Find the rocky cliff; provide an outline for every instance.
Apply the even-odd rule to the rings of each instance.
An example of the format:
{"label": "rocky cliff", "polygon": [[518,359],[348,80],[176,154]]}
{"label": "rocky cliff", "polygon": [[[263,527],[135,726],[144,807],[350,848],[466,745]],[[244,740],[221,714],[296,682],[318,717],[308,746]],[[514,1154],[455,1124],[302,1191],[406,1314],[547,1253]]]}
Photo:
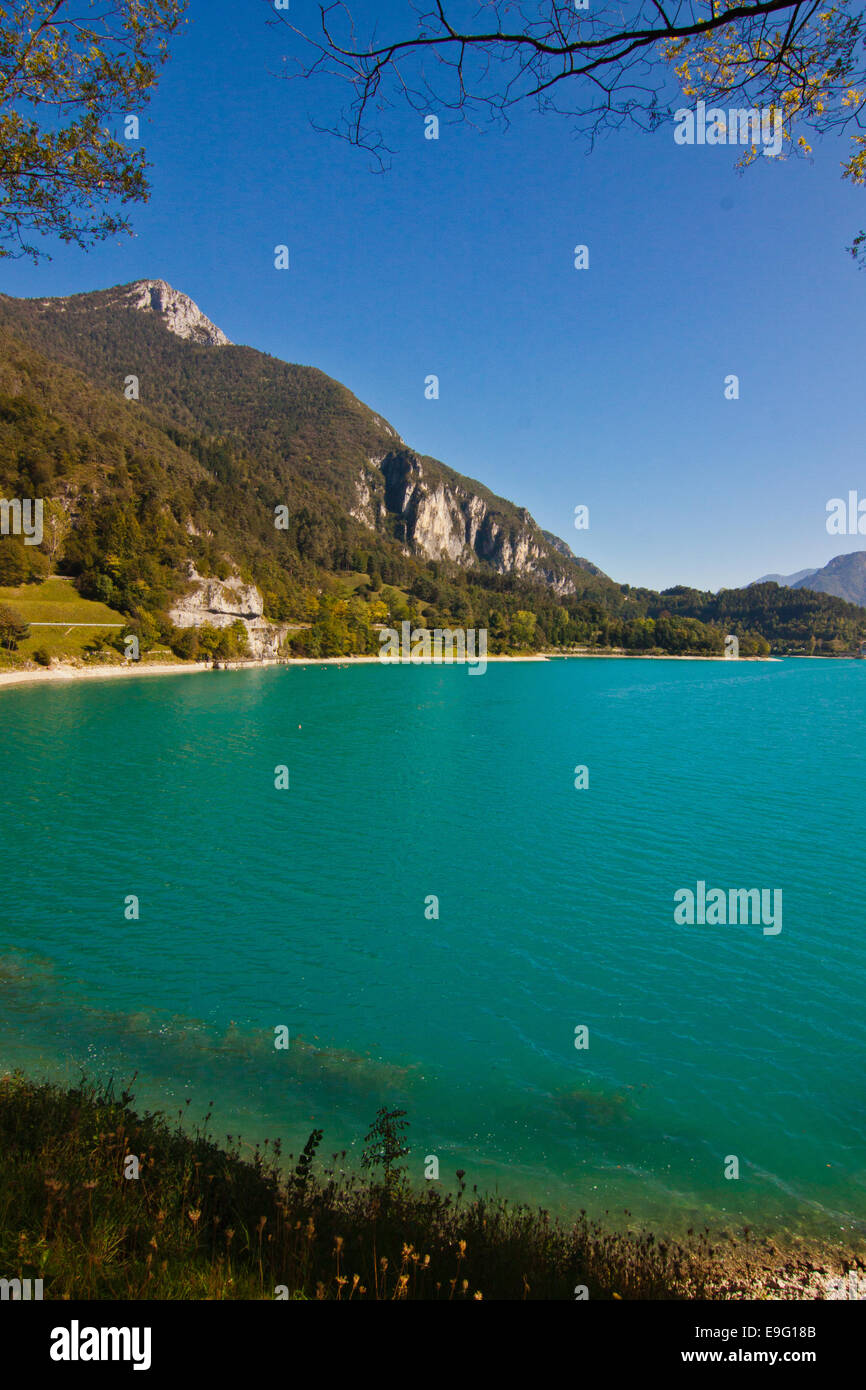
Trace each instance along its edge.
{"label": "rocky cliff", "polygon": [[238,575],[224,580],[203,577],[190,565],[188,592],[176,601],[169,613],[170,620],[179,628],[200,627],[207,624],[215,628],[226,628],[239,619],[247,629],[248,644],[251,654],[256,657],[277,655],[288,630],[288,625],[273,624],[264,618],[262,595],[256,586],[245,584]]}
{"label": "rocky cliff", "polygon": [[507,512],[493,495],[473,488],[470,482],[404,448],[369,460],[370,468],[361,472],[356,484],[356,502],[351,514],[373,530],[391,529],[406,551],[429,560],[448,559],[464,567],[481,561],[501,574],[509,573],[541,580],[561,595],[575,592],[575,583],[568,571],[575,564],[591,573],[602,574],[596,567],[574,556],[566,544],[542,531],[525,508],[510,508]]}
{"label": "rocky cliff", "polygon": [[143,280],[134,283],[125,289],[125,297],[129,307],[140,311],[151,312],[158,316],[167,328],[178,337],[209,345],[232,345],[226,335],[203,314],[194,301],[184,294],[175,290],[163,280]]}

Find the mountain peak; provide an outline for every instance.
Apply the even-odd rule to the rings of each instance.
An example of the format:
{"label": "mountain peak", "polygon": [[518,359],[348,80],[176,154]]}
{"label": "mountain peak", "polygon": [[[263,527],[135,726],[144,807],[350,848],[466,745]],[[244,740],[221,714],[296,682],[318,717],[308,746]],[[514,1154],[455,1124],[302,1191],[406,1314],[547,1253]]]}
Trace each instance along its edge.
{"label": "mountain peak", "polygon": [[[21,304],[30,304],[41,314],[66,315],[69,311],[127,309],[153,314],[176,336],[199,344],[216,346],[231,345],[231,340],[209,319],[205,316],[193,300],[161,279],[142,279],[103,290],[97,290],[65,296],[20,300]],[[10,304],[15,302],[11,297],[0,294],[0,301]]]}
{"label": "mountain peak", "polygon": [[179,337],[210,345],[230,345],[230,341],[224,333],[204,315],[191,298],[175,289],[162,279],[143,279],[118,288],[129,306],[137,310],[156,313],[168,329]]}

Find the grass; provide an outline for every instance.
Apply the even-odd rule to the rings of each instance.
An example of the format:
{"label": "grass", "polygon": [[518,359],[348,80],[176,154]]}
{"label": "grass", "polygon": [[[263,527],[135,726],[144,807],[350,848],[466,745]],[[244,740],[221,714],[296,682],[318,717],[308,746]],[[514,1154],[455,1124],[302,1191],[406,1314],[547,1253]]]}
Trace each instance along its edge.
{"label": "grass", "polygon": [[337,572],[334,576],[343,592],[343,596],[347,598],[359,592],[363,593],[370,583],[370,577],[366,572],[348,570]]}
{"label": "grass", "polygon": [[[714,1265],[706,1234],[686,1246],[605,1231],[584,1217],[567,1227],[541,1211],[466,1191],[461,1172],[456,1195],[431,1182],[418,1191],[401,1174],[399,1156],[386,1164],[373,1155],[370,1180],[344,1172],[339,1153],[323,1166],[315,1158],[322,1132],[314,1132],[297,1162],[283,1159],[278,1141],[241,1157],[239,1136],[229,1136],[221,1148],[203,1126],[188,1132],[181,1118],[134,1111],[132,1095],[86,1081],[67,1089],[14,1074],[0,1081],[0,1277],[43,1278],[46,1299],[220,1299],[381,1300],[576,1299],[575,1286],[585,1285],[590,1298],[615,1299],[701,1297]],[[130,1154],[139,1159],[140,1177],[124,1176]]]}
{"label": "grass", "polygon": [[0,604],[9,606],[28,624],[42,623],[61,624],[85,623],[93,626],[68,628],[64,626],[31,627],[29,636],[20,643],[16,653],[1,653],[9,665],[19,665],[33,657],[33,652],[42,648],[52,657],[81,658],[85,646],[100,631],[109,633],[118,631],[106,625],[126,625],[126,620],[122,614],[99,602],[83,599],[69,580],[61,577],[53,577],[36,584],[26,584],[16,587],[0,586]]}

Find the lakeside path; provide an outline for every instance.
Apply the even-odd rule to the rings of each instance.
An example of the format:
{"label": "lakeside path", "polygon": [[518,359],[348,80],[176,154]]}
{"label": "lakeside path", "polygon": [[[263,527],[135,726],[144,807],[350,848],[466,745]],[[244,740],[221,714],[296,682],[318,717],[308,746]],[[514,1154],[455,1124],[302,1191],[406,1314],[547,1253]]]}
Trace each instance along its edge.
{"label": "lakeside path", "polygon": [[[205,672],[215,670],[255,670],[283,666],[331,666],[346,667],[363,664],[390,665],[403,664],[401,659],[383,661],[377,655],[321,658],[301,657],[229,662],[217,668],[203,662],[162,662],[83,666],[60,664],[48,668],[0,669],[0,689],[21,685],[101,679],[130,678]],[[561,659],[630,659],[668,661],[729,661],[723,656],[641,654],[614,651],[608,652],[534,653],[519,656],[487,655],[486,662],[544,662]],[[739,657],[738,662],[781,660],[773,657]],[[444,661],[440,663],[417,663],[413,664],[462,665],[478,664],[472,662]]]}

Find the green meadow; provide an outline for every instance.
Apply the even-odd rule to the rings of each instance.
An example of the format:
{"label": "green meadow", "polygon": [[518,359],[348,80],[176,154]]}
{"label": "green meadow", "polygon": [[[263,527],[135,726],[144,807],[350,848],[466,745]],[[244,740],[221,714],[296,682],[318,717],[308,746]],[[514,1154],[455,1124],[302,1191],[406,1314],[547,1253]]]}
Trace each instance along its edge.
{"label": "green meadow", "polygon": [[60,577],[51,577],[39,583],[29,583],[12,587],[0,585],[0,605],[10,608],[24,622],[30,625],[29,635],[19,643],[15,653],[0,649],[0,664],[20,665],[33,660],[34,652],[41,649],[53,658],[82,658],[87,647],[99,633],[109,638],[117,635],[127,627],[128,621],[122,614],[100,602],[82,598],[70,580]]}

